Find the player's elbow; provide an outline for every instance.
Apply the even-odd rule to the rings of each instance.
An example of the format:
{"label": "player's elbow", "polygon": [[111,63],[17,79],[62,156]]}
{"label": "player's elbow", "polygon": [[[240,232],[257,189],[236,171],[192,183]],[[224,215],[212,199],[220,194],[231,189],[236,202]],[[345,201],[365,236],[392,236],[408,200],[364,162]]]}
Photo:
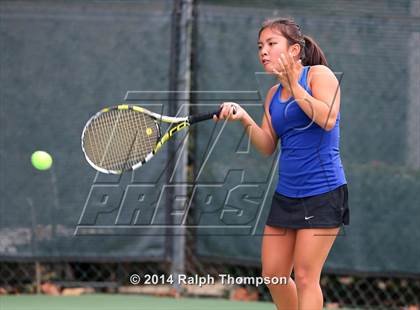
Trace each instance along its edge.
{"label": "player's elbow", "polygon": [[271,156],[275,151],[277,147],[277,141],[275,138],[268,134],[265,135],[255,136],[252,142],[258,151],[263,155],[267,157]]}
{"label": "player's elbow", "polygon": [[266,146],[268,147],[265,147],[259,150],[262,155],[266,157],[269,157],[275,152],[276,148],[271,146]]}
{"label": "player's elbow", "polygon": [[336,125],[331,122],[328,122],[324,128],[326,131],[331,131],[335,126]]}
{"label": "player's elbow", "polygon": [[330,131],[335,128],[337,122],[337,118],[335,115],[334,117],[330,117],[326,123],[324,127],[324,128],[326,131]]}
{"label": "player's elbow", "polygon": [[272,152],[267,151],[263,150],[265,151],[260,150],[260,153],[265,157],[269,157],[274,153]]}

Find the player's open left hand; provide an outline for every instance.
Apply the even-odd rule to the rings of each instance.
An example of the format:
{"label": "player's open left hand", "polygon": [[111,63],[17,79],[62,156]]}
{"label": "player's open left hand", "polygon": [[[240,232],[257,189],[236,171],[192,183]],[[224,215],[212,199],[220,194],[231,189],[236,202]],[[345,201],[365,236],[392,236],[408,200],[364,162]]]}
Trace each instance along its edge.
{"label": "player's open left hand", "polygon": [[274,73],[276,74],[279,81],[283,87],[290,91],[298,84],[299,75],[301,70],[301,61],[300,59],[296,61],[291,55],[286,53],[282,53],[276,64],[273,68]]}

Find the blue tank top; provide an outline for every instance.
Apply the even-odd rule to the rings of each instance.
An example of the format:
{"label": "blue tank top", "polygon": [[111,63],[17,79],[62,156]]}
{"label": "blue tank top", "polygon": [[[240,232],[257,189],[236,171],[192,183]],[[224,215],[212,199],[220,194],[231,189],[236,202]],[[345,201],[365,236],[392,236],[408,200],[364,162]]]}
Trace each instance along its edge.
{"label": "blue tank top", "polygon": [[[340,113],[338,114],[335,126],[331,131],[326,131],[310,119],[303,111],[293,97],[281,102],[282,85],[280,83],[272,99],[269,108],[273,128],[281,142],[281,151],[279,161],[279,177],[276,192],[289,197],[298,198],[321,194],[332,190],[347,183],[339,152],[339,129]],[[312,92],[307,84],[307,77],[310,67],[304,66],[298,83],[312,96]]]}

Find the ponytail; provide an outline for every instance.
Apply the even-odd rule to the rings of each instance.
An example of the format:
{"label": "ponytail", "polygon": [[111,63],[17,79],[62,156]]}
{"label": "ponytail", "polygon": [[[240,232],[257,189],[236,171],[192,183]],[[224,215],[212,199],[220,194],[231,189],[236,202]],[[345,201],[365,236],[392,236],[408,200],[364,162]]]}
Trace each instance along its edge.
{"label": "ponytail", "polygon": [[323,52],[316,42],[310,37],[306,35],[303,35],[305,43],[304,52],[302,59],[302,63],[304,66],[323,65],[328,66],[328,63],[325,56]]}

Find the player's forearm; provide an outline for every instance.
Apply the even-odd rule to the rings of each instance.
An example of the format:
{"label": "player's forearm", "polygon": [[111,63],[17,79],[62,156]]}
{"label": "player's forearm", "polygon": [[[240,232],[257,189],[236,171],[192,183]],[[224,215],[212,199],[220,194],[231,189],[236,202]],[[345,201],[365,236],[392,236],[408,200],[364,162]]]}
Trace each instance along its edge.
{"label": "player's forearm", "polygon": [[334,127],[336,118],[331,112],[331,103],[327,103],[317,99],[310,95],[301,85],[297,84],[292,89],[293,96],[301,109],[303,110],[305,114],[321,127],[327,130],[330,130]]}
{"label": "player's forearm", "polygon": [[241,121],[245,129],[247,134],[250,138],[251,142],[259,152],[267,156],[271,155],[275,151],[276,145],[273,137],[272,137],[262,129],[258,125],[247,112],[241,120]]}

